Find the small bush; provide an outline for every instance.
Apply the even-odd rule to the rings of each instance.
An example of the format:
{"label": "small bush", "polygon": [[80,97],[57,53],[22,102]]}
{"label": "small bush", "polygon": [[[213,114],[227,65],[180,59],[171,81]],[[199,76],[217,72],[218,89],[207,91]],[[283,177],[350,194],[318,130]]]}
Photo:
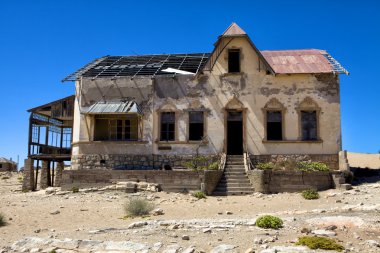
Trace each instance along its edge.
{"label": "small bush", "polygon": [[301,192],[302,197],[308,200],[317,199],[319,199],[319,194],[316,190],[312,189],[307,189],[309,190],[305,190]]}
{"label": "small bush", "polygon": [[298,162],[293,159],[288,159],[284,161],[281,161],[275,164],[274,167],[275,170],[282,170],[293,171],[298,169]]}
{"label": "small bush", "polygon": [[200,191],[193,193],[193,196],[199,199],[203,199],[207,197],[206,196],[204,192]]}
{"label": "small bush", "polygon": [[209,171],[210,170],[218,170],[219,168],[219,162],[214,162],[212,163],[208,166]]}
{"label": "small bush", "polygon": [[3,180],[9,179],[11,178],[7,176],[3,176],[2,179]]}
{"label": "small bush", "polygon": [[134,217],[147,215],[154,209],[154,205],[147,200],[146,199],[138,198],[131,198],[125,205],[125,211],[128,216]]}
{"label": "small bush", "polygon": [[256,220],[256,224],[258,227],[265,228],[278,229],[282,227],[283,225],[283,221],[279,218],[274,216],[268,215],[263,215],[265,216],[261,216]]}
{"label": "small bush", "polygon": [[79,192],[79,188],[77,186],[73,186],[71,189],[72,192],[74,193],[78,193]]}
{"label": "small bush", "polygon": [[194,161],[189,161],[184,164],[188,169],[196,170],[197,168],[196,163],[195,165]]}
{"label": "small bush", "polygon": [[256,169],[263,170],[269,170],[274,168],[274,164],[270,162],[268,163],[259,163],[256,165]]}
{"label": "small bush", "polygon": [[295,244],[298,245],[303,245],[308,247],[311,249],[318,249],[331,250],[340,251],[344,250],[344,247],[336,242],[335,240],[329,238],[312,236],[304,236],[299,238],[297,243]]}
{"label": "small bush", "polygon": [[5,225],[6,224],[5,219],[5,218],[0,212],[0,227]]}
{"label": "small bush", "polygon": [[299,162],[298,165],[298,170],[301,171],[307,172],[316,171],[329,171],[329,167],[325,164],[320,162]]}

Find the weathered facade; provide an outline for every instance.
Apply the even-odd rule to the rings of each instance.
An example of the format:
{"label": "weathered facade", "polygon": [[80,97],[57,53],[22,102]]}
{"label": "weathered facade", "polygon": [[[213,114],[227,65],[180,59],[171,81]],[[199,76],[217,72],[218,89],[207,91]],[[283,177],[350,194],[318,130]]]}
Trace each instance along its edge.
{"label": "weathered facade", "polygon": [[2,172],[13,171],[13,172],[17,171],[17,163],[11,160],[1,157],[0,158],[0,172]]}
{"label": "weathered facade", "polygon": [[[339,73],[347,73],[330,55],[321,50],[259,51],[244,31],[233,23],[218,39],[211,54],[183,55],[182,59],[196,56],[200,58],[198,72],[189,72],[180,65],[170,73],[155,75],[144,75],[143,71],[150,62],[121,65],[122,58],[112,61],[108,58],[95,61],[75,74],[76,88],[73,135],[72,164],[73,169],[114,168],[120,166],[140,163],[148,168],[168,162],[174,157],[176,161],[196,154],[213,155],[222,153],[233,154],[249,153],[252,160],[277,159],[278,155],[287,156],[299,156],[311,159],[317,156],[319,161],[324,161],[334,169],[338,169],[338,154],[341,149],[340,105],[339,88]],[[133,104],[138,109],[118,111],[114,107],[123,107]],[[120,75],[127,67],[139,69],[132,74]],[[165,64],[165,57],[155,64]]]}
{"label": "weathered facade", "polygon": [[[169,189],[169,183],[177,190],[186,184],[187,174],[178,173],[168,181],[164,172],[115,172],[115,170],[144,170],[167,169],[182,167],[196,156],[209,156],[209,163],[220,161],[219,168],[231,176],[227,178],[216,173],[214,178],[199,175],[190,187],[203,187],[211,193],[216,181],[220,181],[216,191],[223,193],[223,188],[236,189],[235,193],[251,193],[248,170],[260,162],[270,161],[277,162],[287,160],[324,162],[333,170],[343,169],[346,160],[340,158],[341,140],[339,74],[349,73],[325,51],[316,49],[298,50],[260,51],[241,28],[234,23],[218,38],[212,53],[129,56],[109,56],[97,59],[67,77],[63,81],[75,81],[75,97],[71,105],[74,109],[69,121],[72,128],[71,159],[71,172],[62,176],[63,183],[69,184],[97,182],[109,183],[113,180],[128,180],[136,176],[158,183],[166,182],[164,188]],[[48,155],[45,160],[55,161],[60,157]],[[42,153],[33,158],[44,158]],[[331,185],[330,181],[322,186]],[[300,185],[304,188],[312,186]]]}

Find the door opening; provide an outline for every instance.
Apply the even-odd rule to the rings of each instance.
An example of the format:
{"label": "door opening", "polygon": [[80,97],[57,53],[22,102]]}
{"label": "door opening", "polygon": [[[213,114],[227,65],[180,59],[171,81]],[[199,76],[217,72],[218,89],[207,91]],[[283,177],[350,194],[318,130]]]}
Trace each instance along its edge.
{"label": "door opening", "polygon": [[243,119],[242,112],[240,111],[227,111],[227,154],[230,155],[242,155],[243,153]]}

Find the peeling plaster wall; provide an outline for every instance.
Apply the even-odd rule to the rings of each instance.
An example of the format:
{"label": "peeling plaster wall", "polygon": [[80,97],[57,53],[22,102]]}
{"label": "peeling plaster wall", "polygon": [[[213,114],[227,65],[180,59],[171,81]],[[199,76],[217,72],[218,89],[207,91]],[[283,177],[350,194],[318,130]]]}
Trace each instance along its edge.
{"label": "peeling plaster wall", "polygon": [[[224,151],[225,142],[224,117],[226,105],[236,108],[243,107],[246,111],[244,123],[246,145],[250,153],[256,155],[279,154],[337,154],[341,148],[339,77],[332,74],[308,74],[276,75],[268,74],[259,57],[245,38],[235,38],[222,53],[211,72],[205,72],[196,77],[178,75],[174,77],[155,77],[155,79],[140,77],[133,79],[126,77],[117,78],[113,80],[102,78],[92,80],[88,78],[76,83],[76,94],[73,139],[73,155],[94,154],[135,154],[176,155],[195,154],[197,150],[201,154],[215,154]],[[127,143],[105,142],[92,142],[94,123],[93,117],[80,114],[95,102],[103,100],[112,100],[131,97],[142,106],[144,112],[143,121],[143,137],[142,142]],[[300,142],[299,116],[296,108],[307,97],[315,101],[320,109],[319,122],[321,142]],[[284,116],[284,137],[286,142],[279,143],[263,142],[265,135],[265,120],[263,108],[271,98],[276,98],[286,109]],[[197,142],[188,142],[188,109],[204,109],[206,117],[205,125],[208,142],[202,145]],[[159,111],[176,111],[176,141],[172,143],[159,142]],[[239,48],[241,52],[241,74],[227,74],[227,53],[229,48]]]}

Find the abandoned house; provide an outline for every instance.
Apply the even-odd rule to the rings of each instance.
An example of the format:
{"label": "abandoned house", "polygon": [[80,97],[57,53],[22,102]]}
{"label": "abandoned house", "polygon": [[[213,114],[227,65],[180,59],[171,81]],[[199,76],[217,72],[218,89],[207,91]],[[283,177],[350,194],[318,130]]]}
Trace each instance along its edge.
{"label": "abandoned house", "polygon": [[[241,165],[254,164],[260,161],[278,161],[289,158],[324,162],[333,170],[339,170],[339,156],[341,142],[339,74],[349,74],[337,61],[324,50],[315,49],[260,51],[246,34],[236,23],[232,23],[217,39],[212,53],[202,53],[120,56],[107,56],[97,59],[65,78],[63,82],[75,82],[75,96],[56,101],[30,110],[31,116],[29,151],[30,164],[41,159],[45,175],[51,162],[61,163],[66,160],[71,160],[71,171],[94,174],[98,171],[119,171],[144,170],[145,176],[151,170],[180,167],[195,156],[207,156],[217,159],[227,157],[225,167]],[[240,192],[250,191],[248,179],[241,174],[237,179],[241,187]],[[49,127],[41,134],[40,125]],[[60,140],[54,145],[54,132]],[[35,145],[37,152],[30,150]],[[236,169],[236,173],[245,173]]]}
{"label": "abandoned house", "polygon": [[0,158],[0,172],[13,171],[17,171],[17,163],[13,161],[11,160],[13,159],[8,159],[1,157]]}

